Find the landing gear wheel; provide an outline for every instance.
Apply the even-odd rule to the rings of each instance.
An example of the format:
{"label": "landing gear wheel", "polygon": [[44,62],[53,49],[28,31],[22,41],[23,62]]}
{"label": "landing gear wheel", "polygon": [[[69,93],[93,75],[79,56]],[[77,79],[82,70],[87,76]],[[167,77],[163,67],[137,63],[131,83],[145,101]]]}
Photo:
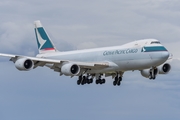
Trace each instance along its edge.
{"label": "landing gear wheel", "polygon": [[113,85],[116,86],[116,81],[113,81]]}
{"label": "landing gear wheel", "polygon": [[83,76],[82,81],[83,84],[86,84],[86,76]]}
{"label": "landing gear wheel", "polygon": [[93,79],[91,77],[90,82],[91,83],[93,83]]}
{"label": "landing gear wheel", "polygon": [[77,85],[80,85],[81,81],[79,80],[77,80]]}
{"label": "landing gear wheel", "polygon": [[85,83],[85,81],[83,79],[81,82],[81,85],[84,85]]}
{"label": "landing gear wheel", "polygon": [[90,84],[90,80],[88,78],[87,80],[87,84]]}
{"label": "landing gear wheel", "polygon": [[96,84],[99,84],[99,80],[96,80]]}
{"label": "landing gear wheel", "polygon": [[102,83],[104,84],[105,83],[105,79],[102,79]]}
{"label": "landing gear wheel", "polygon": [[121,81],[118,81],[117,85],[120,86],[121,85]]}
{"label": "landing gear wheel", "polygon": [[122,81],[122,77],[119,77],[119,81]]}
{"label": "landing gear wheel", "polygon": [[155,80],[156,78],[156,76],[149,76],[150,81],[151,80]]}

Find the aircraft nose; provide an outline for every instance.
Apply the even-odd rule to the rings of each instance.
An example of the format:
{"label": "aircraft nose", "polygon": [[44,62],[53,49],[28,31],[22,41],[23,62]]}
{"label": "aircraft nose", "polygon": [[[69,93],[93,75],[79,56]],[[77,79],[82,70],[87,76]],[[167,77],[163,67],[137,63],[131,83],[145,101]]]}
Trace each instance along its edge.
{"label": "aircraft nose", "polygon": [[168,53],[170,52],[163,52],[162,55],[163,60],[164,59],[168,59],[170,54]]}

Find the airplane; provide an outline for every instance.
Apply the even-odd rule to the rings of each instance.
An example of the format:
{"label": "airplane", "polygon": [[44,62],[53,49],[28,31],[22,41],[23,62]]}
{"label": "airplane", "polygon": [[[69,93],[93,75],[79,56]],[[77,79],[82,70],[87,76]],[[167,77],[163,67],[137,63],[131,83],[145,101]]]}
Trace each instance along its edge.
{"label": "airplane", "polygon": [[51,69],[56,72],[59,72],[60,76],[63,75],[72,77],[76,76],[78,77],[77,84],[78,85],[90,84],[93,83],[93,79],[97,79],[95,81],[96,84],[103,84],[106,82],[105,77],[111,76],[113,80],[113,86],[120,86],[124,72],[128,71],[132,71],[139,70],[142,76],[150,79],[154,80],[158,74],[166,74],[171,70],[171,66],[168,62],[170,54],[166,48],[156,39],[146,39],[134,41],[123,45],[117,46],[90,49],[69,51],[62,52],[57,50],[57,49],[39,20],[34,22],[35,27],[34,29],[39,52],[35,57],[26,56],[9,54],[0,53],[0,56],[10,57],[10,61],[14,62],[16,68],[21,71],[28,71],[36,68],[45,66]]}

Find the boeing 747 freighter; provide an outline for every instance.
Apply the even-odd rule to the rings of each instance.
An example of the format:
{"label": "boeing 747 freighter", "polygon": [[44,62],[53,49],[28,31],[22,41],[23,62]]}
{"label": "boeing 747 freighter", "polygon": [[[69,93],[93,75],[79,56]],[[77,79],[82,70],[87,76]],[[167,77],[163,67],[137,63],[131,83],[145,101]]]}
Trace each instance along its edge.
{"label": "boeing 747 freighter", "polygon": [[169,57],[169,53],[165,47],[156,39],[148,39],[140,40],[132,42],[119,46],[106,47],[82,50],[68,51],[64,52],[58,51],[48,35],[45,30],[40,21],[35,21],[35,32],[39,53],[34,57],[8,54],[0,53],[0,56],[10,57],[10,61],[13,61],[17,69],[23,71],[28,71],[36,68],[40,66],[41,67],[45,66],[57,72],[61,75],[69,76],[71,77],[78,76],[77,84],[80,85],[89,84],[93,83],[94,78],[96,84],[103,84],[106,82],[105,77],[112,76],[114,86],[120,86],[124,72],[129,71],[139,70],[142,75],[143,76],[150,79],[155,79],[158,74],[165,74],[170,71],[171,65],[166,62]]}

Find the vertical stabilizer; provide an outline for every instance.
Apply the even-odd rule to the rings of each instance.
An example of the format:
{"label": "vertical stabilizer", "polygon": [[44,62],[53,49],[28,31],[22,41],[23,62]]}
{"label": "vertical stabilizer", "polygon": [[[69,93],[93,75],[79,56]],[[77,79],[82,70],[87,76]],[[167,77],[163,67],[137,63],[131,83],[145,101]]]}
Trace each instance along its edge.
{"label": "vertical stabilizer", "polygon": [[35,28],[35,33],[38,46],[39,53],[42,53],[55,52],[57,51],[55,47],[50,38],[46,32],[40,21],[39,20],[34,22]]}

